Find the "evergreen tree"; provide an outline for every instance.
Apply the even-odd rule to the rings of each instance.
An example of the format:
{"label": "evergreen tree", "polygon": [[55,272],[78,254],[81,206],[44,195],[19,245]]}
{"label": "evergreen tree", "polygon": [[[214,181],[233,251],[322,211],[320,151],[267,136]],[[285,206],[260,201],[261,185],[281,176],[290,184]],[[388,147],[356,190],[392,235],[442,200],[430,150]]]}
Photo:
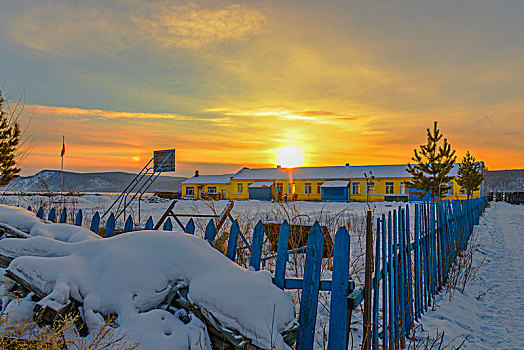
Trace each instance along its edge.
{"label": "evergreen tree", "polygon": [[452,168],[456,159],[455,150],[452,150],[451,145],[445,137],[441,146],[439,143],[443,136],[438,128],[438,122],[435,120],[433,130],[427,129],[427,143],[424,145],[420,145],[420,150],[415,149],[412,159],[416,164],[412,165],[408,163],[407,171],[412,175],[412,180],[406,183],[407,187],[414,188],[418,193],[420,199],[429,193],[433,201],[441,198],[443,194],[449,190],[450,186],[449,183],[454,178],[448,175]]}
{"label": "evergreen tree", "polygon": [[459,168],[457,178],[457,184],[466,190],[468,200],[473,193],[473,192],[478,190],[480,186],[484,179],[484,171],[487,170],[483,162],[478,161],[472,156],[468,150],[465,157],[464,155],[462,162]]}
{"label": "evergreen tree", "polygon": [[20,168],[16,167],[16,152],[20,139],[20,129],[18,121],[14,118],[12,113],[9,113],[4,110],[4,103],[5,101],[0,90],[0,186],[4,186],[10,183],[15,178],[19,177]]}

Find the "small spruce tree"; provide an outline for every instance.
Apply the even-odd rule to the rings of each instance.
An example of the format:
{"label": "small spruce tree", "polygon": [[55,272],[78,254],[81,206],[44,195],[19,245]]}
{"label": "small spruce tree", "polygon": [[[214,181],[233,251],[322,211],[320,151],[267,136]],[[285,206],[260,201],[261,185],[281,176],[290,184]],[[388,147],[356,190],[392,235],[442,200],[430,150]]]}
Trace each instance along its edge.
{"label": "small spruce tree", "polygon": [[16,153],[21,134],[19,124],[16,118],[14,118],[12,113],[9,113],[4,110],[4,99],[0,90],[0,186],[4,186],[10,183],[15,178],[19,177],[20,169],[16,165]]}
{"label": "small spruce tree", "polygon": [[414,165],[408,164],[407,172],[412,175],[412,179],[405,184],[410,188],[414,188],[418,194],[420,199],[429,193],[432,200],[439,199],[449,190],[449,183],[454,178],[448,175],[456,161],[455,150],[451,149],[451,145],[445,137],[441,146],[439,143],[443,136],[438,128],[438,122],[435,120],[433,130],[427,129],[427,143],[424,145],[420,145],[420,150],[415,149],[412,159],[415,163]]}
{"label": "small spruce tree", "polygon": [[484,179],[484,171],[487,169],[483,162],[474,160],[476,158],[472,156],[468,150],[464,157],[458,171],[457,178],[457,184],[461,186],[466,192],[468,200],[472,196],[473,192],[478,190],[480,186]]}

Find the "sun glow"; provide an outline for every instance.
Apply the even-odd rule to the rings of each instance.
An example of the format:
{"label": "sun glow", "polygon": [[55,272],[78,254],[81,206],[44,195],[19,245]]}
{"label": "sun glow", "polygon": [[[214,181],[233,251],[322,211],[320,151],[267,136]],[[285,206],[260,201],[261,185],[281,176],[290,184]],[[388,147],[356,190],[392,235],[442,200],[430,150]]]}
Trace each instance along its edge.
{"label": "sun glow", "polygon": [[295,147],[284,147],[286,148],[279,149],[278,152],[277,164],[285,168],[292,168],[301,166],[303,163],[303,158],[302,151]]}

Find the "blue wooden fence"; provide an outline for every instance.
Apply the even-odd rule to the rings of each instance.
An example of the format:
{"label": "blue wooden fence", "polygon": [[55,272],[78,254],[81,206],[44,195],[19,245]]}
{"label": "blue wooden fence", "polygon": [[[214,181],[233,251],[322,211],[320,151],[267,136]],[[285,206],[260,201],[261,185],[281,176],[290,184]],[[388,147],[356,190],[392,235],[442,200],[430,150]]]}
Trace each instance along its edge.
{"label": "blue wooden fence", "polygon": [[[478,224],[480,216],[487,204],[487,197],[465,200],[457,200],[415,204],[414,209],[414,230],[411,231],[409,206],[398,208],[376,219],[375,237],[374,276],[370,287],[373,293],[372,302],[372,319],[370,325],[364,325],[364,342],[368,341],[373,349],[386,348],[391,349],[404,347],[407,337],[413,335],[415,324],[428,309],[436,296],[446,283],[449,272],[458,254],[466,248],[474,226]],[[350,296],[356,308],[362,301],[365,286],[360,286],[353,291]],[[371,334],[365,332],[369,330]]]}
{"label": "blue wooden fence", "polygon": [[[473,228],[487,204],[487,198],[414,204],[414,231],[411,231],[409,206],[401,207],[377,218],[375,230],[374,276],[372,280],[372,306],[372,323],[369,327],[371,334],[364,334],[364,341],[371,336],[372,349],[404,347],[406,337],[410,335],[415,325],[447,280],[448,273],[459,252],[465,249]],[[350,237],[346,228],[342,227],[337,230],[334,241],[332,280],[320,280],[324,234],[319,224],[315,222],[308,236],[303,278],[286,278],[286,267],[289,253],[299,250],[288,250],[290,225],[285,220],[280,227],[276,256],[262,258],[265,233],[263,224],[260,220],[254,228],[252,242],[250,246],[240,230],[238,221],[234,220],[230,229],[226,256],[235,262],[238,239],[242,238],[251,251],[249,266],[257,271],[267,259],[276,258],[273,283],[281,289],[302,289],[299,313],[300,328],[296,349],[313,350],[319,291],[331,291],[328,349],[346,349],[349,313],[361,303],[364,297],[364,286],[356,288],[349,275]],[[205,228],[204,239],[212,243],[216,242],[215,224],[212,218]],[[112,213],[106,221],[104,238],[115,236],[115,218]],[[90,230],[99,234],[100,214],[96,211],[90,222]],[[130,215],[125,222],[124,232],[140,229],[134,223]],[[195,223],[190,219],[183,230],[190,235],[195,233]],[[81,226],[83,217],[81,209],[75,216],[75,225]],[[56,211],[52,208],[47,216],[49,221],[56,221]],[[67,218],[66,208],[61,211],[59,222],[65,223]],[[150,230],[153,226],[153,218],[149,217],[143,229]],[[169,231],[174,228],[169,218],[162,227]],[[45,211],[40,207],[36,215],[43,219]]]}

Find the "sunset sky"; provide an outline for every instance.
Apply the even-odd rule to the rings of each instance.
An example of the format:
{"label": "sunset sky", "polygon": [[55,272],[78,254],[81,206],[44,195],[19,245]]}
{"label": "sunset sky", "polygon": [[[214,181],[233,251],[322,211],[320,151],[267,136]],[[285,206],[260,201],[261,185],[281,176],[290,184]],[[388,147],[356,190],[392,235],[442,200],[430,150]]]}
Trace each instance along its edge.
{"label": "sunset sky", "polygon": [[0,0],[0,78],[4,94],[13,102],[23,93],[25,107],[22,120],[32,141],[31,151],[22,164],[24,176],[42,169],[59,169],[62,134],[66,139],[65,171],[138,171],[152,155],[153,150],[176,148],[177,168],[175,175],[189,176],[197,169],[202,173],[236,172],[240,167],[276,166],[277,150],[288,146],[302,149],[306,166],[386,164],[408,163],[416,146],[425,142],[425,130],[436,120],[461,159],[468,149],[492,170],[524,167],[524,0],[300,1],[202,1],[198,2],[139,0],[95,1]]}

